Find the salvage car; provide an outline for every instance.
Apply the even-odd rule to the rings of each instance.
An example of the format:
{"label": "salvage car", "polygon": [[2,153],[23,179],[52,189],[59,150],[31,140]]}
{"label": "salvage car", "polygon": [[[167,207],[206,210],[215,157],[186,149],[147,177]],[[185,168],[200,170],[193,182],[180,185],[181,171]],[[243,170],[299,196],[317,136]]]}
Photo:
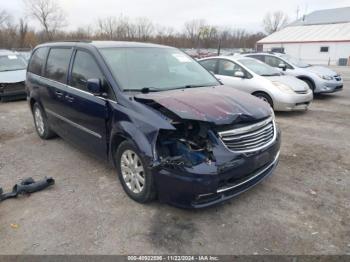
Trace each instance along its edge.
{"label": "salvage car", "polygon": [[218,57],[214,57],[202,59],[199,61],[207,70],[212,72],[224,84],[253,95],[267,102],[276,111],[287,111],[306,110],[313,99],[313,94],[311,89],[302,81],[292,76],[287,76],[270,66],[253,58],[238,56],[220,56]]}
{"label": "salvage car", "polygon": [[331,93],[343,90],[343,81],[340,75],[330,69],[323,66],[317,66],[311,65],[291,56],[287,54],[281,53],[253,53],[251,54],[245,54],[245,56],[257,59],[273,67],[278,68],[284,72],[285,74],[294,76],[300,79],[306,83],[315,94],[320,93]]}
{"label": "salvage car", "polygon": [[0,101],[5,101],[17,99],[21,98],[22,99],[26,97],[25,85],[24,82],[26,78],[26,70],[27,64],[25,60],[20,56],[13,52],[8,50],[0,50]]}
{"label": "salvage car", "polygon": [[278,162],[280,146],[280,132],[275,122],[273,111],[266,103],[252,96],[223,85],[197,62],[183,52],[175,48],[151,44],[128,42],[96,42],[56,43],[44,44],[36,47],[30,60],[27,76],[28,99],[37,133],[41,139],[48,139],[56,134],[104,159],[108,159],[115,167],[123,188],[129,197],[138,202],[143,203],[156,199],[185,208],[201,208],[227,200],[247,190],[272,174]]}

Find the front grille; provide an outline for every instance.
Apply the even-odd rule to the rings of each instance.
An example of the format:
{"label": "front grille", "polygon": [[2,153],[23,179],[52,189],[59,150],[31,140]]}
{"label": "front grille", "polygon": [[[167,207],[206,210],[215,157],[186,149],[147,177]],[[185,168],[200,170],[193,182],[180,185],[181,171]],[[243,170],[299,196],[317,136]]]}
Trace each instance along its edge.
{"label": "front grille", "polygon": [[275,140],[276,136],[276,130],[274,121],[272,117],[269,118],[254,124],[241,127],[227,131],[219,132],[219,135],[222,141],[228,149],[234,152],[250,152],[259,150],[264,148],[268,146]]}
{"label": "front grille", "polygon": [[23,91],[25,90],[25,86],[24,82],[19,82],[15,83],[10,83],[2,84],[2,88],[3,92],[12,92]]}

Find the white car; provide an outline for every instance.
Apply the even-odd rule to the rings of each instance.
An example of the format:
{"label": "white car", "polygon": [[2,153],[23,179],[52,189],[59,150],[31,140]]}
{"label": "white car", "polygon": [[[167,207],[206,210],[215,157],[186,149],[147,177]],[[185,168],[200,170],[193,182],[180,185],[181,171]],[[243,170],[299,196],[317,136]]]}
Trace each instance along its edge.
{"label": "white car", "polygon": [[199,63],[214,74],[223,84],[251,94],[268,102],[275,111],[283,111],[306,110],[313,99],[313,95],[312,90],[308,87],[306,83],[292,76],[287,76],[274,68],[258,60],[242,56],[218,56],[199,60]]}
{"label": "white car", "polygon": [[332,93],[343,89],[343,81],[340,75],[326,67],[322,66],[314,66],[306,63],[287,54],[273,53],[252,53],[250,54],[245,54],[245,56],[257,59],[273,67],[283,70],[285,74],[294,76],[302,80],[307,83],[314,93]]}

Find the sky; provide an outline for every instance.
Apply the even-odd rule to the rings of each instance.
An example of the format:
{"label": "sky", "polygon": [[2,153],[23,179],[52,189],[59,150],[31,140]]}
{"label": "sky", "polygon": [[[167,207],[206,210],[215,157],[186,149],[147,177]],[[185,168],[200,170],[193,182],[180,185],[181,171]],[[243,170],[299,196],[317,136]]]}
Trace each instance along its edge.
{"label": "sky", "polygon": [[[74,30],[77,28],[95,24],[99,17],[116,16],[124,15],[131,18],[143,17],[147,17],[152,20],[154,24],[168,27],[172,27],[178,30],[182,30],[185,22],[194,19],[204,19],[211,24],[221,26],[227,26],[235,28],[243,28],[251,32],[263,31],[262,20],[265,14],[270,11],[280,10],[288,14],[291,20],[295,20],[298,6],[301,14],[323,9],[350,6],[350,0],[274,0],[244,0],[240,1],[234,0],[134,0],[56,0],[66,12],[68,22],[66,30]],[[4,9],[11,13],[16,20],[26,16],[23,0],[0,0],[0,11]],[[35,23],[29,23],[36,26]]]}

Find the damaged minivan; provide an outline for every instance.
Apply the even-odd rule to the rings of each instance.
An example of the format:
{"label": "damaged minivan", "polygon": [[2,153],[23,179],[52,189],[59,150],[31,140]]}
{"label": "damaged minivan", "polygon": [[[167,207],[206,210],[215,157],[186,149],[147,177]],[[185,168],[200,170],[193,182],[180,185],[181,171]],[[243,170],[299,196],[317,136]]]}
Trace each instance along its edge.
{"label": "damaged minivan", "polygon": [[27,75],[28,100],[32,112],[37,133],[43,140],[58,135],[80,147],[91,152],[114,165],[124,190],[133,200],[144,203],[157,198],[162,201],[186,208],[199,208],[209,206],[229,199],[247,190],[270,175],[278,164],[280,145],[280,132],[275,122],[274,115],[268,104],[252,96],[223,85],[210,73],[194,60],[178,49],[154,44],[102,41],[104,42],[65,42],[44,44],[35,48],[30,59]]}

